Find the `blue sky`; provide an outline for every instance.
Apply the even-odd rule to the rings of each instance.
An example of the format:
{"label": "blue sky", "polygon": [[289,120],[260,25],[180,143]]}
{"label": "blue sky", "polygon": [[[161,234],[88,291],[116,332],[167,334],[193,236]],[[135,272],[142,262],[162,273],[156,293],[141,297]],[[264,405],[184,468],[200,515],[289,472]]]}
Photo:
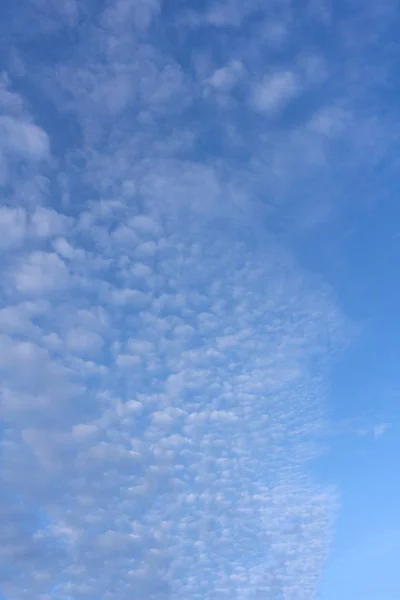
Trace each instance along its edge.
{"label": "blue sky", "polygon": [[400,211],[397,203],[399,119],[398,109],[399,17],[396,2],[261,1],[62,0],[5,1],[0,4],[0,377],[0,600],[223,600],[355,600],[398,600],[400,591],[395,562],[400,550],[400,522],[398,514],[398,404]]}

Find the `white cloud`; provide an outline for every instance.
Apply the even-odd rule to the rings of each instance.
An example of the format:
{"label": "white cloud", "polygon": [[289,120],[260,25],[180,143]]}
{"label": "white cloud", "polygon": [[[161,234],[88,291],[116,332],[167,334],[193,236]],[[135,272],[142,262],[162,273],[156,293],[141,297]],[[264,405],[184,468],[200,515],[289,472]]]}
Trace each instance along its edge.
{"label": "white cloud", "polygon": [[113,115],[118,115],[126,106],[132,97],[133,85],[129,74],[118,74],[107,79],[101,84],[95,87],[92,93],[92,101],[98,105],[99,110],[103,110]]}
{"label": "white cloud", "polygon": [[35,124],[29,123],[10,116],[0,116],[0,135],[2,140],[2,144],[8,152],[13,152],[19,155],[39,160],[48,156],[49,150],[49,142],[47,134]]}
{"label": "white cloud", "polygon": [[250,2],[248,7],[233,0],[226,0],[224,1],[218,1],[213,3],[206,14],[206,21],[210,24],[217,27],[224,27],[228,26],[238,27],[247,14],[252,10],[252,3]]}
{"label": "white cloud", "polygon": [[76,258],[81,260],[84,259],[85,255],[84,251],[75,248],[71,246],[68,241],[64,238],[56,238],[53,243],[54,249],[60,254],[62,258],[72,260]]}
{"label": "white cloud", "polygon": [[9,86],[9,81],[6,75],[3,73],[0,78],[0,104],[1,112],[5,114],[19,114],[23,111],[24,105],[23,101],[20,95],[14,92],[10,91]]}
{"label": "white cloud", "polygon": [[67,331],[66,341],[67,345],[70,350],[76,352],[79,356],[81,353],[86,354],[95,353],[101,349],[103,345],[103,338],[95,332],[88,330],[77,328]]}
{"label": "white cloud", "polygon": [[341,135],[345,129],[349,130],[352,126],[352,117],[344,108],[333,106],[327,107],[314,115],[308,124],[308,128],[312,134],[316,134],[327,139],[332,139]]}
{"label": "white cloud", "polygon": [[22,97],[11,89],[10,81],[4,73],[0,78],[0,185],[10,184],[10,179],[16,167],[23,161],[30,165],[31,182],[28,188],[22,171],[18,183],[19,188],[26,187],[25,193],[32,193],[34,187],[32,175],[36,169],[41,167],[42,161],[47,161],[50,156],[50,144],[48,135],[42,128],[35,124],[27,111]]}
{"label": "white cloud", "polygon": [[119,0],[107,11],[106,11],[103,18],[105,26],[115,28],[118,30],[124,30],[132,24],[139,30],[146,30],[149,26],[153,18],[157,15],[160,10],[160,4],[159,0]]}
{"label": "white cloud", "polygon": [[41,207],[37,209],[32,216],[31,225],[32,234],[43,238],[57,236],[62,234],[67,229],[68,225],[71,220],[55,211],[54,210]]}
{"label": "white cloud", "polygon": [[64,262],[54,253],[49,253],[37,251],[30,254],[25,261],[22,261],[15,274],[15,282],[17,291],[27,295],[38,295],[45,294],[52,291],[61,291],[65,285],[68,275],[68,270]]}
{"label": "white cloud", "polygon": [[24,240],[26,232],[27,222],[27,218],[25,210],[22,207],[12,208],[4,206],[0,208],[0,247],[7,248],[7,247],[21,244]]}
{"label": "white cloud", "polygon": [[242,76],[244,72],[243,64],[240,61],[234,60],[229,63],[229,64],[214,71],[211,77],[208,78],[207,82],[213,87],[217,90],[223,92],[228,92],[235,86]]}
{"label": "white cloud", "polygon": [[124,368],[124,367],[129,368],[134,368],[139,366],[141,362],[140,357],[134,355],[126,354],[119,354],[116,359],[116,362],[117,366]]}
{"label": "white cloud", "polygon": [[250,100],[253,107],[260,112],[270,115],[282,110],[288,102],[297,96],[301,91],[302,87],[298,78],[294,72],[288,70],[275,73],[269,76],[264,77],[262,81],[254,86]]}

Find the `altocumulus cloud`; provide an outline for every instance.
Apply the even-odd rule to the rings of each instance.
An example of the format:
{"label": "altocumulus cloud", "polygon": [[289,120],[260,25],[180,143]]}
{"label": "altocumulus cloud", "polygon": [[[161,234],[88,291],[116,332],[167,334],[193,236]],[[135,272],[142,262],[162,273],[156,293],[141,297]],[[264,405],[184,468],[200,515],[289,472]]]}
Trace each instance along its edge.
{"label": "altocumulus cloud", "polygon": [[[368,127],[354,118],[354,98],[326,98],[321,91],[331,74],[326,57],[307,52],[291,59],[265,62],[263,55],[292,39],[293,11],[289,2],[278,21],[270,2],[205,3],[197,9],[152,0],[104,2],[100,9],[73,0],[57,2],[22,2],[21,17],[11,19],[9,60],[0,84],[1,281],[0,336],[1,410],[0,585],[5,599],[169,599],[308,600],[313,597],[328,549],[335,493],[310,478],[306,462],[319,452],[315,439],[324,417],[324,401],[331,357],[343,343],[345,320],[328,290],[298,264],[269,226],[283,204],[285,216],[293,209],[286,192],[291,185],[304,192],[316,169],[325,169],[337,144],[343,153],[330,162],[331,175],[351,156]],[[311,90],[321,103],[295,124],[289,108]],[[313,220],[322,198],[305,194],[301,217]],[[327,27],[328,13],[310,8],[303,17],[318,27]],[[352,79],[354,66],[351,62],[341,79]],[[343,121],[352,135],[343,138]]]}

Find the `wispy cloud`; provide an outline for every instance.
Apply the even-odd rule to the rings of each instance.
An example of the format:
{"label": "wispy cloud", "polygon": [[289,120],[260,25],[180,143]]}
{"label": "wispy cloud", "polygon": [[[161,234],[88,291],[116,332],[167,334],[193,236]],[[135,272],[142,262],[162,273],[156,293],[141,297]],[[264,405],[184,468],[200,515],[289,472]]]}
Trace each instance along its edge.
{"label": "wispy cloud", "polygon": [[300,82],[292,71],[282,71],[268,77],[267,75],[262,82],[256,85],[253,91],[251,102],[254,107],[261,112],[269,114],[273,114],[284,107],[286,103],[299,94],[301,90]]}
{"label": "wispy cloud", "polygon": [[373,431],[374,438],[377,440],[381,438],[386,432],[389,426],[387,425],[389,424],[380,424],[374,426]]}

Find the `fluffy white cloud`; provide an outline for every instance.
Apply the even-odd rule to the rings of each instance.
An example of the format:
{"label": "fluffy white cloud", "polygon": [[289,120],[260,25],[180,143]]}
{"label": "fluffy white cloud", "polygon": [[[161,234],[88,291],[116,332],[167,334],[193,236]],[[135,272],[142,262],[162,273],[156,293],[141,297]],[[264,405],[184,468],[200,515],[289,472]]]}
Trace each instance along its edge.
{"label": "fluffy white cloud", "polygon": [[26,233],[27,221],[26,212],[22,207],[12,208],[4,206],[0,208],[0,246],[4,248],[21,244],[23,241]]}
{"label": "fluffy white cloud", "polygon": [[218,90],[223,92],[225,91],[229,92],[236,84],[239,80],[243,73],[244,68],[240,61],[234,60],[225,66],[215,70],[211,77],[208,79],[208,83],[212,86]]}
{"label": "fluffy white cloud", "polygon": [[[10,179],[19,161],[26,161],[31,164],[31,169],[34,170],[36,166],[40,166],[41,162],[49,158],[50,146],[49,138],[46,132],[33,121],[26,109],[25,104],[21,96],[10,90],[10,82],[3,74],[0,78],[0,184],[4,186],[10,183]],[[24,182],[24,176],[21,172],[19,186]]]}
{"label": "fluffy white cloud", "polygon": [[57,291],[64,287],[68,276],[68,270],[64,262],[54,253],[48,253],[41,251],[37,251],[30,254],[17,269],[15,276],[15,283],[17,291],[27,295],[42,295],[52,290]]}
{"label": "fluffy white cloud", "polygon": [[10,116],[0,116],[0,132],[2,143],[5,147],[6,151],[15,153],[22,156],[37,159],[41,159],[47,156],[49,151],[49,142],[47,134],[35,124],[23,121]]}

